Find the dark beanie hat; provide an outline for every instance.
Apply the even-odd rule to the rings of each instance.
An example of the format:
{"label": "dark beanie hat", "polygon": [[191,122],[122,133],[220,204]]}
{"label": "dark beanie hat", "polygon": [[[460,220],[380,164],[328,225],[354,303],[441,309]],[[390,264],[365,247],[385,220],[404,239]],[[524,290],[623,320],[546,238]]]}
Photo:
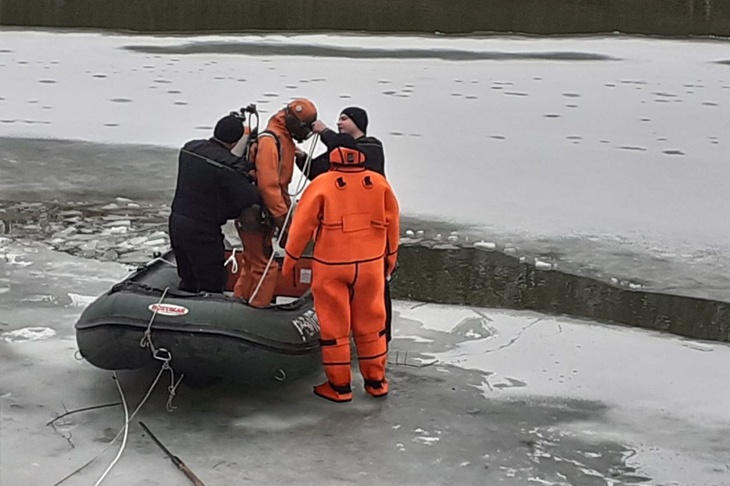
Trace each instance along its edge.
{"label": "dark beanie hat", "polygon": [[368,119],[367,113],[364,109],[357,107],[348,107],[342,110],[341,114],[344,114],[350,118],[354,123],[363,133],[367,133]]}
{"label": "dark beanie hat", "polygon": [[227,115],[219,120],[216,125],[214,131],[214,137],[222,142],[233,143],[238,142],[244,134],[243,119],[231,115]]}

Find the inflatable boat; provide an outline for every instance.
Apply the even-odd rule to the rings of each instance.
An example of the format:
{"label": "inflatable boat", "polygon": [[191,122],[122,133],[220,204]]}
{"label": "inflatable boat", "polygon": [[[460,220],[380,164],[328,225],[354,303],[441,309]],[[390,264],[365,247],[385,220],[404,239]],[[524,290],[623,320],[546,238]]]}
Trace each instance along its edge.
{"label": "inflatable boat", "polygon": [[[75,325],[77,343],[81,355],[94,366],[108,370],[158,369],[166,359],[175,372],[185,374],[185,382],[216,381],[220,379],[248,384],[266,385],[298,378],[321,369],[319,342],[319,326],[310,291],[311,273],[309,261],[304,258],[297,263],[294,280],[279,278],[276,291],[277,303],[266,309],[253,308],[227,291],[221,294],[205,293],[194,294],[178,290],[179,281],[173,252],[169,252],[139,268],[89,305],[84,311]],[[228,289],[232,289],[237,277],[236,267],[240,267],[240,253],[234,252],[229,261]]]}

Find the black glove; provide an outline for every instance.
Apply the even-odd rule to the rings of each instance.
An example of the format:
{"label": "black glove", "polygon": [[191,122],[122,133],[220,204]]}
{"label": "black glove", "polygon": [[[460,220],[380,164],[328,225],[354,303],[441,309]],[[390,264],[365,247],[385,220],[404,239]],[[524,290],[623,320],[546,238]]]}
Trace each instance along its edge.
{"label": "black glove", "polygon": [[297,153],[295,158],[296,164],[300,171],[304,171],[305,162],[306,164],[307,154],[303,152],[301,153]]}

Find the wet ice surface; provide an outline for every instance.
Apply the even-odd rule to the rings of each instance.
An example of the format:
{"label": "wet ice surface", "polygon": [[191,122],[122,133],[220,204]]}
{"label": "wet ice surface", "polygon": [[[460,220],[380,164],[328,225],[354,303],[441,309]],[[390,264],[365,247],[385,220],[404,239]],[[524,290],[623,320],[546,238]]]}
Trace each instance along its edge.
{"label": "wet ice surface", "polygon": [[[380,402],[366,396],[357,377],[354,402],[339,406],[314,397],[310,387],[320,376],[271,390],[238,389],[222,386],[205,389],[180,388],[173,402],[177,409],[168,414],[164,379],[133,422],[125,452],[103,484],[183,484],[186,480],[136,425],[139,418],[207,484],[389,484],[430,485],[450,483],[471,484],[621,485],[626,484],[681,485],[728,485],[730,398],[723,385],[730,377],[730,345],[690,341],[667,335],[533,313],[422,304],[400,300],[395,306],[395,335],[389,358],[392,394]],[[0,484],[51,485],[104,451],[123,423],[123,413],[119,406],[72,414],[46,426],[49,421],[66,411],[120,401],[110,374],[74,358],[73,322],[89,300],[126,274],[128,268],[116,263],[91,261],[48,250],[39,244],[3,240],[0,252],[0,409],[1,413]],[[133,409],[142,398],[156,374],[120,372],[120,382]],[[104,455],[64,484],[94,484],[120,446],[116,441]],[[38,339],[14,339],[22,334]]]}
{"label": "wet ice surface", "polygon": [[[450,230],[474,229],[474,238],[492,242],[501,250],[512,246],[559,269],[609,280],[636,282],[648,289],[727,300],[730,228],[725,222],[730,206],[723,183],[729,177],[725,153],[730,126],[727,40],[660,40],[625,37],[548,39],[507,37],[470,38],[319,35],[296,36],[266,35],[159,37],[3,30],[0,75],[14,82],[0,85],[0,136],[88,140],[92,142],[176,147],[189,138],[207,136],[217,117],[254,100],[266,118],[293,96],[309,96],[317,102],[323,118],[332,124],[343,105],[365,105],[371,113],[371,133],[384,139],[388,160],[388,175],[399,195],[405,215],[450,223]],[[158,199],[172,189],[175,164],[158,149],[136,145],[122,158],[101,146],[78,148],[83,164],[67,174],[94,195],[97,183],[134,200],[157,189]],[[25,169],[39,179],[60,180],[68,165],[56,172],[52,147],[34,158],[28,169],[19,168],[23,145],[8,139],[3,144],[3,175]],[[80,186],[59,188],[78,195]],[[23,183],[32,192],[40,184]]]}

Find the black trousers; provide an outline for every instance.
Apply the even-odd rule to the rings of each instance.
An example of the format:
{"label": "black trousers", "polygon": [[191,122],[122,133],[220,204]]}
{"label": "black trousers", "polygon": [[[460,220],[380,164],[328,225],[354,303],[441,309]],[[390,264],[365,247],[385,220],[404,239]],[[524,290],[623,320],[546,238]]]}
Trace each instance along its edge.
{"label": "black trousers", "polygon": [[384,299],[385,297],[386,320],[385,326],[386,334],[386,342],[389,343],[392,337],[392,302],[390,292],[390,282],[386,279],[385,286],[385,292]]}
{"label": "black trousers", "polygon": [[177,263],[177,271],[180,278],[179,290],[196,293],[201,292],[222,293],[225,287],[227,277],[227,273],[224,267],[225,253],[223,235],[219,225],[201,222],[176,213],[172,213],[169,220],[169,231],[171,244]]}

